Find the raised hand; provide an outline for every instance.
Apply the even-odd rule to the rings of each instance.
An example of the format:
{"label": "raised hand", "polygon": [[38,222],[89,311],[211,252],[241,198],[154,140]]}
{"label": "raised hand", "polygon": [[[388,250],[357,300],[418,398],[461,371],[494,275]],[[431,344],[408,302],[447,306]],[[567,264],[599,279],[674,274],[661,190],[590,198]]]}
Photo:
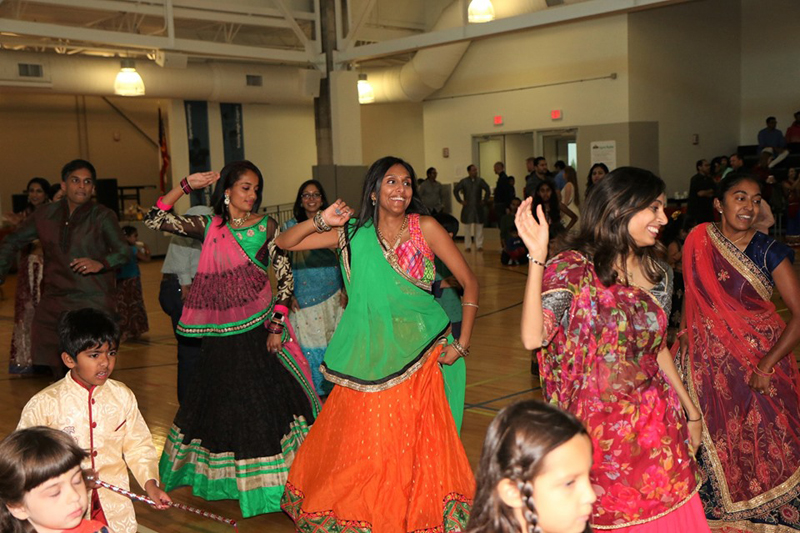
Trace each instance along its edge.
{"label": "raised hand", "polygon": [[544,262],[547,256],[549,241],[549,226],[544,215],[542,205],[537,206],[537,216],[538,220],[534,217],[531,209],[533,198],[531,196],[522,202],[515,215],[515,224],[520,237],[523,241],[531,256]]}
{"label": "raised hand", "polygon": [[339,227],[344,226],[354,213],[352,209],[348,207],[344,201],[340,199],[337,200],[323,211],[322,216],[325,222],[332,227]]}
{"label": "raised hand", "polygon": [[186,177],[192,189],[197,190],[202,189],[216,182],[220,177],[219,172],[211,171],[207,172],[201,172],[192,174]]}

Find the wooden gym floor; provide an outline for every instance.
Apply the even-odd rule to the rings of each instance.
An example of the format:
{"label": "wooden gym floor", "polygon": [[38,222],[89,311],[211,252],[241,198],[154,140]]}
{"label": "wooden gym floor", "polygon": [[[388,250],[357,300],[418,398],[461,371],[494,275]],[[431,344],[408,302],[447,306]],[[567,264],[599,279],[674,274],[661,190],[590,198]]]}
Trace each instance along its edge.
{"label": "wooden gym floor", "polygon": [[[500,264],[496,230],[486,230],[487,240],[484,253],[473,251],[465,255],[481,284],[480,307],[472,341],[471,354],[467,362],[466,408],[461,437],[472,466],[476,469],[486,428],[499,409],[513,401],[526,398],[541,398],[538,378],[530,374],[530,353],[522,347],[519,332],[522,296],[528,266],[507,267]],[[177,408],[176,391],[176,344],[169,319],[158,305],[161,260],[141,264],[143,287],[151,330],[140,340],[123,345],[112,377],[127,384],[136,394],[140,408],[152,432],[156,446],[160,452]],[[0,436],[5,436],[16,427],[21,410],[30,397],[49,383],[49,379],[9,377],[7,361],[13,325],[15,276],[10,276],[3,287],[4,298],[0,302],[0,390],[0,401],[5,407],[0,413]],[[243,520],[236,501],[207,502],[192,496],[188,488],[171,491],[172,499],[238,520],[241,533],[272,532],[293,532],[293,524],[287,516],[277,512]],[[177,510],[156,511],[143,504],[135,503],[137,515],[142,528],[159,532],[228,533],[232,531],[228,526]],[[779,309],[785,309],[784,303],[776,301]],[[131,476],[132,487],[140,492]]]}

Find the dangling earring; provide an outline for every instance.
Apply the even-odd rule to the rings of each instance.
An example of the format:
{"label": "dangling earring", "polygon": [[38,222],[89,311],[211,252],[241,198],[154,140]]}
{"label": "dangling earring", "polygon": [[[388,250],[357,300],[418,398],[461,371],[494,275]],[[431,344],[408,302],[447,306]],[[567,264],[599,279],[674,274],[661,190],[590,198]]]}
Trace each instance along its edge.
{"label": "dangling earring", "polygon": [[375,196],[372,196],[371,201],[372,199],[372,205],[375,206],[376,204],[376,200]]}
{"label": "dangling earring", "polygon": [[224,199],[224,204],[226,207],[230,205],[230,198],[228,194],[225,194]]}

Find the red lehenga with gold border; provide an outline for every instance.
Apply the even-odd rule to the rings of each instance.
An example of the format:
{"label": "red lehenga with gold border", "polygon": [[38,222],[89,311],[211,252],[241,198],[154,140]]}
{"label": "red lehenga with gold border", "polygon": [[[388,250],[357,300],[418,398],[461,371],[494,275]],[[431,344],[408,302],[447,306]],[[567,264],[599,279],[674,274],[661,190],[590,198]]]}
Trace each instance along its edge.
{"label": "red lehenga with gold border", "polygon": [[687,238],[684,250],[684,272],[689,349],[681,358],[685,381],[690,394],[703,412],[705,428],[700,460],[708,476],[701,490],[705,511],[712,528],[730,528],[761,533],[787,533],[800,530],[800,386],[796,358],[790,353],[776,365],[769,394],[758,394],[747,385],[753,368],[778,340],[786,326],[771,301],[774,283],[770,274],[780,262],[793,256],[791,249],[758,232],[743,253],[735,247],[714,224],[704,224],[695,229]]}

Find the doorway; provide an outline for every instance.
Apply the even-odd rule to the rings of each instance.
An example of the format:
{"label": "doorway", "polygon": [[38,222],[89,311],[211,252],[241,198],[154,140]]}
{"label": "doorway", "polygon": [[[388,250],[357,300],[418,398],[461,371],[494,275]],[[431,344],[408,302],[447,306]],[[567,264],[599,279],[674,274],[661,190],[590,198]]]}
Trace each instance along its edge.
{"label": "doorway", "polygon": [[574,129],[565,129],[563,130],[554,130],[537,132],[538,144],[541,148],[540,153],[546,158],[550,170],[553,171],[554,163],[560,159],[577,170],[577,131]]}
{"label": "doorway", "polygon": [[534,155],[534,134],[530,132],[522,132],[497,135],[473,136],[473,152],[479,171],[479,175],[485,179],[493,190],[497,177],[494,171],[494,164],[499,161],[504,163],[507,175],[515,177],[515,190],[519,196],[524,186],[524,178],[527,174],[525,159]]}

